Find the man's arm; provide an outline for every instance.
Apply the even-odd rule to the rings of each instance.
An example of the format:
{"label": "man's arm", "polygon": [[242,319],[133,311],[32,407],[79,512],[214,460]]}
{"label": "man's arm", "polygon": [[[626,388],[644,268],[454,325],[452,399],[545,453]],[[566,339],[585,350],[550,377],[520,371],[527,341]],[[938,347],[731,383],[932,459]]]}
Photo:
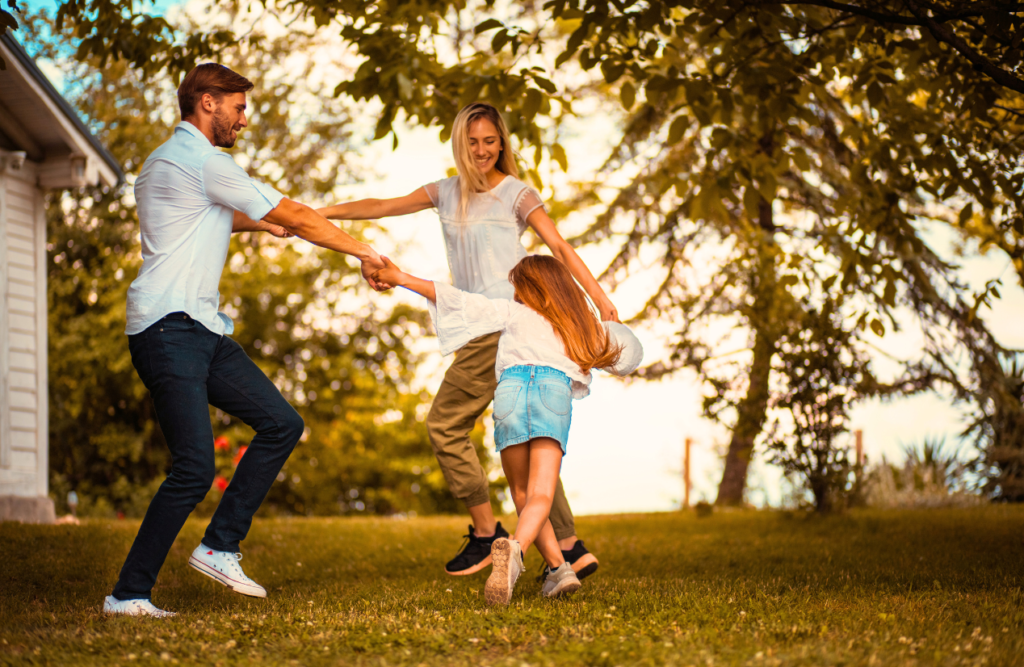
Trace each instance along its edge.
{"label": "man's arm", "polygon": [[389,289],[390,285],[380,283],[372,278],[373,273],[385,267],[380,255],[367,244],[357,241],[311,208],[284,197],[272,211],[264,216],[263,220],[283,228],[288,232],[318,246],[353,256],[362,262],[361,272],[375,290]]}
{"label": "man's arm", "polygon": [[253,231],[266,232],[280,238],[288,238],[293,235],[282,227],[278,225],[271,224],[262,220],[258,221],[253,220],[239,211],[234,211],[232,233]]}
{"label": "man's arm", "polygon": [[[357,257],[362,263],[361,272],[374,290],[389,289],[371,278],[373,272],[384,267],[379,254],[366,244],[357,241],[309,207],[289,199],[270,187],[253,180],[226,154],[220,153],[205,161],[203,168],[203,177],[206,193],[210,200],[242,213],[252,221],[260,220],[281,227],[287,232],[319,246]],[[233,225],[240,221],[236,215],[233,219]],[[242,226],[250,224],[241,219]],[[274,206],[268,213],[267,206]]]}

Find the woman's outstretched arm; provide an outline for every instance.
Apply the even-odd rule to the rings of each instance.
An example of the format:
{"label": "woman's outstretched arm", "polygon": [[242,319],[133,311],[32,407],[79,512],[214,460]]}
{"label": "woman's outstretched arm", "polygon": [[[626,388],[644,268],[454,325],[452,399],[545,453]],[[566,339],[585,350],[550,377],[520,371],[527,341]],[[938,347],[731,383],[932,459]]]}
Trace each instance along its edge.
{"label": "woman's outstretched arm", "polygon": [[560,234],[552,221],[543,208],[536,208],[527,218],[527,222],[536,232],[552,252],[553,256],[565,264],[575,279],[579,282],[598,308],[602,320],[620,322],[617,310],[585,264],[579,257],[575,250]]}
{"label": "woman's outstretched arm", "polygon": [[421,279],[404,272],[395,265],[389,258],[382,256],[385,268],[379,270],[373,275],[374,280],[391,285],[401,286],[425,297],[432,302],[436,302],[436,290],[433,282]]}
{"label": "woman's outstretched arm", "polygon": [[386,199],[366,199],[325,207],[317,210],[320,214],[329,219],[336,220],[372,220],[392,216],[406,215],[430,208],[434,205],[425,189],[421,187],[408,195],[401,197]]}

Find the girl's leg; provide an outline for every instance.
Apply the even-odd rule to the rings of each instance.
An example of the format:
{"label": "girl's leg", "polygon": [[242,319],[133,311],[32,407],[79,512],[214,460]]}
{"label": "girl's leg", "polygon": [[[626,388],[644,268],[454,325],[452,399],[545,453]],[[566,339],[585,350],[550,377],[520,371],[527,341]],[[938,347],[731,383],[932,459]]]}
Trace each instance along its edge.
{"label": "girl's leg", "polygon": [[546,521],[535,541],[538,550],[546,562],[552,569],[556,569],[565,562],[558,542],[555,535],[551,521]]}
{"label": "girl's leg", "polygon": [[538,548],[547,561],[557,567],[563,560],[548,519],[559,475],[562,451],[557,441],[549,438],[536,438],[521,446],[511,446],[501,451],[502,463],[519,516],[519,520],[514,537],[524,549],[536,541]]}

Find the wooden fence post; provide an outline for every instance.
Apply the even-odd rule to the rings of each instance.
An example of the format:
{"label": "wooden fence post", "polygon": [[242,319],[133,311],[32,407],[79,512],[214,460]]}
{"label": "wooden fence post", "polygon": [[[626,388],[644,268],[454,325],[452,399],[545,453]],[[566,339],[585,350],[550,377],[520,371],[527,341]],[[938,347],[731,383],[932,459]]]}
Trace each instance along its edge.
{"label": "wooden fence post", "polygon": [[683,509],[690,507],[691,480],[691,451],[692,439],[688,437],[685,439],[683,472],[684,480],[684,494]]}

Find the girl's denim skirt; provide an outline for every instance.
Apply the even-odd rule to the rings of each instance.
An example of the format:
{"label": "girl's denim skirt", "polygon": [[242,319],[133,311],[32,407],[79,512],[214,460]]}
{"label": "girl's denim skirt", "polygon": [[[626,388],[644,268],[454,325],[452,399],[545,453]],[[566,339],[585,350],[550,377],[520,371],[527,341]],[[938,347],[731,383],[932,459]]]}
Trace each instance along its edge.
{"label": "girl's denim skirt", "polygon": [[493,405],[496,451],[540,437],[549,437],[559,442],[565,455],[571,419],[572,403],[571,379],[564,373],[546,366],[519,365],[511,367],[503,371],[495,392]]}

